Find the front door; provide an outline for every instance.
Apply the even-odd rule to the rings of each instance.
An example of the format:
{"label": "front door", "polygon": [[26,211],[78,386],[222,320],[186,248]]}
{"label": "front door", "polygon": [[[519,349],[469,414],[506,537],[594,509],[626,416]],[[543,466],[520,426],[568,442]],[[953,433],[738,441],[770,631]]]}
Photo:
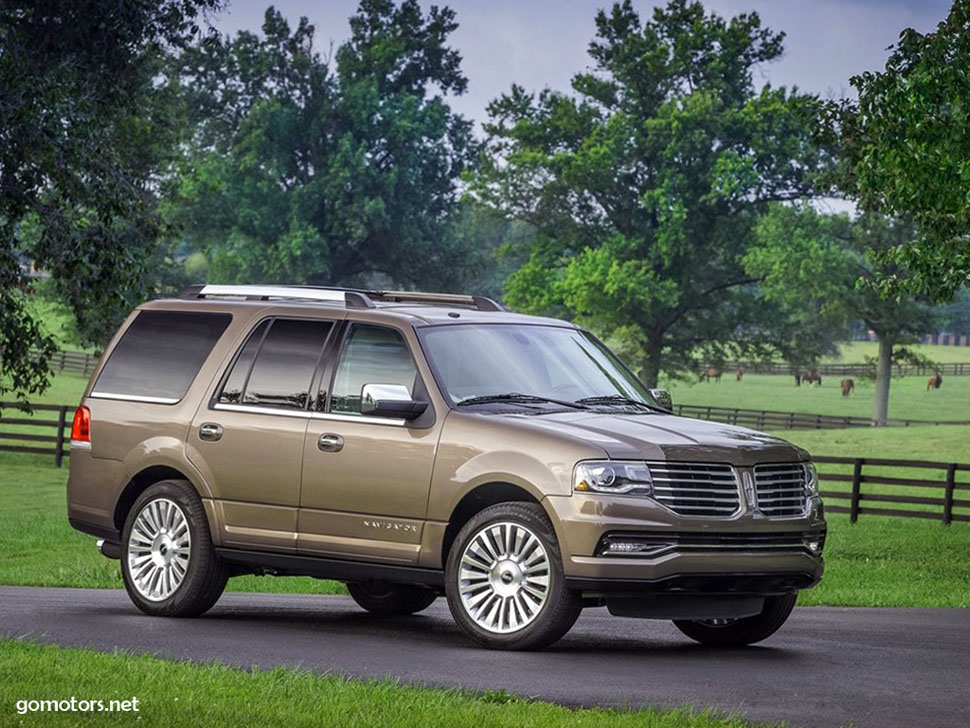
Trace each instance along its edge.
{"label": "front door", "polygon": [[413,423],[379,417],[360,415],[361,389],[368,384],[394,384],[406,386],[413,398],[428,398],[403,331],[391,327],[351,322],[346,330],[333,375],[324,381],[318,397],[322,411],[311,415],[304,447],[303,483],[299,521],[299,549],[336,557],[413,563],[417,560],[426,512],[436,445],[439,431],[432,410]]}
{"label": "front door", "polygon": [[309,392],[333,323],[326,320],[266,319],[255,328],[237,354],[211,403],[204,404],[197,414],[187,441],[187,456],[204,474],[214,495],[217,520],[221,521],[223,546],[280,550],[295,550],[304,443],[309,419]]}

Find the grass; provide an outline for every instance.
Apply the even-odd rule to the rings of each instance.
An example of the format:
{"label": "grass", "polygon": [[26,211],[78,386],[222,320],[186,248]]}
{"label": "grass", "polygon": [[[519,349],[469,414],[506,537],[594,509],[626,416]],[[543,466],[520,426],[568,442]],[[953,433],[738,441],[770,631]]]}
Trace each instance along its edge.
{"label": "grass", "polygon": [[44,331],[55,339],[58,349],[66,351],[91,353],[93,349],[81,347],[78,343],[78,335],[75,321],[71,312],[65,305],[41,295],[34,295],[29,298],[28,308],[32,316],[40,322]]}
{"label": "grass", "polygon": [[[833,514],[830,519],[830,534],[826,552],[828,572],[823,584],[803,595],[803,604],[862,606],[929,606],[970,607],[970,523],[956,523],[948,527],[933,521],[865,516],[853,526],[844,515]],[[66,469],[58,470],[39,457],[0,453],[0,584],[113,588],[121,587],[118,562],[105,559],[96,552],[92,538],[74,531],[66,521],[64,488]],[[346,593],[342,584],[308,578],[243,576],[232,579],[229,588],[234,591],[282,592],[333,594]]]}
{"label": "grass", "polygon": [[970,426],[956,425],[952,426],[936,426],[873,428],[858,428],[827,430],[794,430],[778,431],[773,434],[800,445],[814,455],[907,459],[970,463]]}
{"label": "grass", "polygon": [[[67,522],[65,486],[68,468],[57,469],[46,457],[0,452],[0,583],[40,586],[65,586],[103,588],[118,588],[122,587],[118,562],[106,559],[96,552],[92,538],[74,530]],[[287,578],[244,576],[230,580],[230,591],[342,594],[346,591],[341,583],[300,577]]]}
{"label": "grass", "polygon": [[[326,726],[385,727],[460,726],[598,728],[741,728],[748,725],[741,717],[674,709],[645,709],[629,711],[612,709],[570,709],[548,703],[518,698],[504,692],[477,693],[403,685],[395,681],[355,680],[287,668],[242,670],[218,664],[195,664],[121,653],[104,653],[0,639],[0,724],[18,726],[130,725],[155,726],[192,725],[234,728],[240,725],[277,725],[283,715],[287,726]],[[123,701],[138,697],[138,712],[103,712],[99,713],[43,712],[18,715],[17,700],[69,700],[73,697],[82,700]]]}
{"label": "grass", "polygon": [[[970,347],[962,346],[927,345],[906,345],[910,349],[924,356],[937,363],[970,362]],[[852,341],[840,343],[840,355],[824,358],[822,363],[864,363],[866,357],[876,358],[878,351],[878,343],[866,341]]]}
{"label": "grass", "polygon": [[[709,406],[870,417],[872,413],[874,390],[872,382],[856,379],[856,390],[847,397],[842,397],[838,378],[824,377],[822,386],[795,386],[793,378],[787,376],[746,374],[739,383],[727,372],[720,382],[668,382],[667,386],[675,403]],[[970,421],[970,376],[945,376],[941,389],[926,391],[926,378],[913,376],[893,379],[891,383],[889,417],[898,419]]]}

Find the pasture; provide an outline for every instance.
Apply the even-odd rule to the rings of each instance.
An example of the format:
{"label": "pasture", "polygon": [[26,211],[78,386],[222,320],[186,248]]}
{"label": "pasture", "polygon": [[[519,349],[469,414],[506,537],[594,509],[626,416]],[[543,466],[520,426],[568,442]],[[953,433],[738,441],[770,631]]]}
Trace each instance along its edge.
{"label": "pasture", "polygon": [[[855,377],[855,391],[846,397],[842,396],[839,377],[824,377],[821,385],[795,385],[794,378],[789,376],[745,374],[741,382],[736,381],[733,372],[724,372],[720,382],[670,381],[663,383],[670,391],[675,403],[710,406],[869,417],[872,413],[874,389],[872,382]],[[926,391],[926,377],[909,376],[895,379],[891,381],[889,412],[890,418],[970,421],[970,377],[946,376],[940,389]]]}

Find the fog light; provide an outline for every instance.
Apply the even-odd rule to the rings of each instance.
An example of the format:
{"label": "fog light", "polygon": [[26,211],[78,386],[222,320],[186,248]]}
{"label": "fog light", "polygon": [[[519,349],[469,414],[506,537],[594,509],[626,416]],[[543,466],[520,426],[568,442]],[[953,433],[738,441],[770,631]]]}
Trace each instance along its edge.
{"label": "fog light", "polygon": [[635,542],[610,542],[607,546],[607,553],[633,553],[645,551],[651,548],[649,545]]}
{"label": "fog light", "polygon": [[810,541],[805,543],[809,551],[815,554],[819,553],[821,550],[821,543],[818,541]]}

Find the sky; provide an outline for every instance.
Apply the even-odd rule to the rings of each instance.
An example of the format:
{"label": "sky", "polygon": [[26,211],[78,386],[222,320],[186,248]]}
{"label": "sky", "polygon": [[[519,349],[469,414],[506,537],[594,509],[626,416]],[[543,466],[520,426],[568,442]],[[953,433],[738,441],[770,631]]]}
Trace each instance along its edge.
{"label": "sky", "polygon": [[[481,123],[486,117],[485,106],[516,82],[532,92],[547,87],[566,91],[571,77],[589,64],[586,48],[594,33],[593,19],[597,10],[608,5],[601,0],[434,0],[455,10],[460,27],[452,36],[452,44],[463,55],[463,69],[470,82],[467,94],[450,100],[454,110]],[[756,10],[765,26],[787,33],[784,57],[759,69],[760,77],[774,85],[792,86],[830,98],[851,95],[849,77],[865,70],[880,70],[901,30],[909,26],[923,32],[931,30],[947,15],[950,3],[944,0],[706,0],[705,7],[725,17]],[[315,25],[318,50],[325,53],[332,42],[335,47],[348,36],[347,18],[354,13],[358,0],[276,0],[274,4],[293,25],[304,15]],[[213,25],[224,33],[259,29],[268,1],[230,0],[227,8],[213,18]],[[640,17],[648,17],[656,3],[635,1]]]}

